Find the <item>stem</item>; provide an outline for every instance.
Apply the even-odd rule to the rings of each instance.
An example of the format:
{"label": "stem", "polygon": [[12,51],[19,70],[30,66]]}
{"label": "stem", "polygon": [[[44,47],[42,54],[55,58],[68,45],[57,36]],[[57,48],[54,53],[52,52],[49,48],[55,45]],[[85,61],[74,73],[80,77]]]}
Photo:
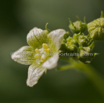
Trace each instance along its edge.
{"label": "stem", "polygon": [[64,65],[66,66],[62,66],[57,69],[60,70],[65,70],[70,68],[71,70],[73,67],[73,65]]}
{"label": "stem", "polygon": [[[66,65],[59,68],[59,70],[63,70],[70,69],[74,68],[81,71],[85,73],[86,75],[93,83],[98,89],[100,93],[101,93],[103,98],[104,98],[104,81],[100,75],[95,71],[93,67],[87,64],[85,64],[79,61],[71,59],[70,62],[71,64],[70,65]],[[69,61],[67,60],[66,60],[67,62]]]}
{"label": "stem", "polygon": [[85,64],[84,65],[81,61],[79,65],[79,63],[74,64],[74,66],[75,68],[80,70],[84,72],[87,76],[95,85],[98,89],[100,93],[101,93],[103,98],[104,98],[104,81],[100,75],[94,70],[94,68],[89,65]]}

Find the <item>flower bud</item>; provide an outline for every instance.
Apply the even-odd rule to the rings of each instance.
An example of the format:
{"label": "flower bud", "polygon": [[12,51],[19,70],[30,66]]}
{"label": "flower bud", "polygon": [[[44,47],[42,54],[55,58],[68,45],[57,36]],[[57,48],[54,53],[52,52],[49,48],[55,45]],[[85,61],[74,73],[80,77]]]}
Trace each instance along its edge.
{"label": "flower bud", "polygon": [[101,16],[101,17],[89,23],[88,23],[87,27],[88,25],[88,30],[91,38],[94,40],[103,40],[104,42],[104,17],[102,16],[103,14]]}
{"label": "flower bud", "polygon": [[79,46],[88,46],[89,41],[88,37],[84,35],[80,35],[78,38],[78,42]]}
{"label": "flower bud", "polygon": [[72,39],[74,38],[69,37],[67,40],[66,46],[73,45],[74,45],[78,46],[78,42],[77,39]]}
{"label": "flower bud", "polygon": [[69,36],[66,40],[68,41],[66,42],[70,42],[73,38]]}
{"label": "flower bud", "polygon": [[91,53],[91,51],[89,47],[84,47],[80,50],[80,54],[78,58],[80,58],[78,59],[85,63],[90,63],[94,56],[94,53]]}
{"label": "flower bud", "polygon": [[64,39],[67,39],[69,36],[69,32],[66,32],[64,35]]}
{"label": "flower bud", "polygon": [[75,45],[68,45],[67,48],[68,48],[70,52],[77,52],[77,46]]}
{"label": "flower bud", "polygon": [[84,32],[87,27],[87,24],[82,22],[79,20],[76,21],[72,23],[70,20],[70,23],[69,28],[75,33]]}
{"label": "flower bud", "polygon": [[78,41],[76,37],[78,35],[73,35],[74,37],[75,38],[69,37],[65,40],[67,40],[67,43],[65,44],[69,51],[70,52],[76,52],[78,48]]}
{"label": "flower bud", "polygon": [[79,34],[74,34],[73,37],[73,39],[76,39],[77,41]]}

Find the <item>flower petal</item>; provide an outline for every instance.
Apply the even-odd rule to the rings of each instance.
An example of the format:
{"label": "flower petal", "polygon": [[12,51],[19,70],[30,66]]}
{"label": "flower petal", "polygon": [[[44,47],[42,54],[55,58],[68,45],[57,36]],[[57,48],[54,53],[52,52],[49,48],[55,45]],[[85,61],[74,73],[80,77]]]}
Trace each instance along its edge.
{"label": "flower petal", "polygon": [[28,75],[27,82],[26,82],[28,86],[33,87],[36,83],[37,85],[37,83],[39,79],[42,75],[46,69],[38,65],[34,65],[34,64],[30,66],[28,70]]}
{"label": "flower petal", "polygon": [[50,48],[54,51],[58,51],[60,48],[64,35],[66,32],[64,29],[58,29],[56,30],[55,30],[49,33],[48,36]]}
{"label": "flower petal", "polygon": [[34,55],[34,52],[32,47],[28,46],[24,46],[22,47],[11,55],[11,58],[15,61],[22,64],[28,65],[33,63],[34,59],[35,59],[33,55]]}
{"label": "flower petal", "polygon": [[51,69],[57,66],[57,64],[59,57],[58,53],[56,54],[55,54],[45,62],[43,63],[42,67],[49,69]]}
{"label": "flower petal", "polygon": [[47,33],[43,30],[39,28],[35,28],[37,27],[33,28],[32,31],[31,29],[27,36],[27,43],[31,46],[35,48],[38,48],[42,46],[42,43],[46,43],[47,39],[46,40],[47,36]]}

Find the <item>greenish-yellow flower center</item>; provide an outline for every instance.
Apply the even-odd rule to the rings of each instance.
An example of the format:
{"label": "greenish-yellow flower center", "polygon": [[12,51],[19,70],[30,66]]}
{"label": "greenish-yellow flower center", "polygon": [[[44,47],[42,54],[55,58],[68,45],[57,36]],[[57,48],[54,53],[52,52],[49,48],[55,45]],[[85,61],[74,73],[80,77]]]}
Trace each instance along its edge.
{"label": "greenish-yellow flower center", "polygon": [[37,58],[38,62],[42,63],[46,61],[51,55],[50,49],[48,45],[49,44],[43,43],[42,46],[42,48],[38,49],[37,47],[35,50],[35,56],[34,56],[36,60]]}

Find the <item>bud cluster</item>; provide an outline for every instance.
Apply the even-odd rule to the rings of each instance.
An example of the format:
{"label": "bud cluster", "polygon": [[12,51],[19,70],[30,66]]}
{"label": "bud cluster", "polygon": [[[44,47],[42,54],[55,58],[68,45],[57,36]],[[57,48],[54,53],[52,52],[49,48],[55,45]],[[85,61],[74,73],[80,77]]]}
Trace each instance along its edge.
{"label": "bud cluster", "polygon": [[[65,34],[64,39],[62,43],[61,49],[60,50],[65,52],[68,53],[76,53],[80,54],[77,56],[77,55],[75,56],[74,54],[73,58],[79,59],[81,61],[85,63],[90,63],[95,56],[96,55],[99,53],[93,53],[92,51],[95,45],[96,40],[104,40],[104,14],[102,13],[100,18],[97,19],[87,24],[86,24],[85,20],[83,23],[81,20],[77,19],[77,21],[73,22],[70,20],[70,24],[69,27],[73,34],[72,38],[67,32],[66,35]],[[88,33],[89,34],[85,35],[85,32],[84,34],[85,30],[87,30],[88,28]]]}

